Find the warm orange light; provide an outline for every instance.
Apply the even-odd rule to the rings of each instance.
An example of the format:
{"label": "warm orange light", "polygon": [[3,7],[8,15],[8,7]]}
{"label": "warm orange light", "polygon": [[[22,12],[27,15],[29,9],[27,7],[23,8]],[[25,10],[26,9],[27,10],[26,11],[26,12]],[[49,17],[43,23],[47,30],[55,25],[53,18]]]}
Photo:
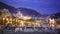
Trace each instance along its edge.
{"label": "warm orange light", "polygon": [[15,19],[12,20],[15,21]]}
{"label": "warm orange light", "polygon": [[24,22],[23,21],[20,22],[22,27],[23,25],[24,27]]}
{"label": "warm orange light", "polygon": [[10,23],[8,20],[7,23]]}
{"label": "warm orange light", "polygon": [[18,21],[16,18],[16,23]]}
{"label": "warm orange light", "polygon": [[8,18],[5,19],[8,21]]}
{"label": "warm orange light", "polygon": [[50,21],[50,26],[54,27],[55,25],[55,20],[53,19],[49,19]]}
{"label": "warm orange light", "polygon": [[10,21],[12,21],[12,18],[10,18]]}
{"label": "warm orange light", "polygon": [[2,19],[5,20],[5,18]]}
{"label": "warm orange light", "polygon": [[20,20],[17,21],[20,22]]}
{"label": "warm orange light", "polygon": [[23,16],[22,19],[27,20],[27,19],[31,19],[31,17],[27,16]]}

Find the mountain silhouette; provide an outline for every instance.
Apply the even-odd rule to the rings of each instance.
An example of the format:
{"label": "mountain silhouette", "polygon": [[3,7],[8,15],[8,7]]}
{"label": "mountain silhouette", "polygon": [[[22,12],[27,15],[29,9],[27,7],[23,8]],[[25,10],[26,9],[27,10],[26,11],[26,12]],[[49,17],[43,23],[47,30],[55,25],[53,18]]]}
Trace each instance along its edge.
{"label": "mountain silhouette", "polygon": [[11,14],[15,14],[14,13],[16,14],[19,10],[23,15],[32,16],[40,16],[41,14],[36,11],[36,10],[28,8],[21,8],[23,7],[17,8],[13,7],[4,3],[0,2],[0,9],[6,8],[7,9],[8,9]]}
{"label": "mountain silhouette", "polygon": [[24,16],[28,15],[26,16],[40,16],[42,15],[35,10],[27,8],[19,8],[16,10],[20,11]]}
{"label": "mountain silhouette", "polygon": [[60,12],[58,13],[56,13],[49,16],[52,18],[60,18]]}
{"label": "mountain silhouette", "polygon": [[57,13],[53,15],[57,16],[56,17],[60,18],[60,13]]}
{"label": "mountain silhouette", "polygon": [[9,10],[9,12],[13,13],[17,13],[15,12],[16,10],[17,9],[13,7],[2,2],[0,2],[0,9],[4,9],[5,8]]}

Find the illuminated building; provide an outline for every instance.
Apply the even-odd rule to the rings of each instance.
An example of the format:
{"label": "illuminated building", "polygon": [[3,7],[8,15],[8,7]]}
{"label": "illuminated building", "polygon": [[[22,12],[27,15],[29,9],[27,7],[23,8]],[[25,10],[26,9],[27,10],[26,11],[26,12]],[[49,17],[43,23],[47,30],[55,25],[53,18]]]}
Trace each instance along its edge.
{"label": "illuminated building", "polygon": [[2,14],[2,17],[9,17],[7,16],[11,17],[11,15],[9,11],[9,10],[4,8],[4,9],[1,10]]}
{"label": "illuminated building", "polygon": [[55,25],[56,23],[54,18],[51,19],[50,17],[49,19],[50,23],[49,21],[50,27],[55,27]]}
{"label": "illuminated building", "polygon": [[[34,19],[30,16],[24,16],[20,11],[16,14],[13,15],[17,18],[15,18],[13,19],[11,15],[8,10],[9,9],[3,9],[2,12],[2,16],[4,21],[6,18],[7,22],[7,23],[11,23],[11,24],[15,23],[15,26],[18,22],[20,26],[48,26],[49,23],[50,25],[50,26],[54,27],[55,25],[55,19],[52,19],[48,17],[50,16],[45,17],[44,15],[42,18],[42,16],[38,18],[36,17],[34,17]],[[20,19],[20,20],[19,21],[19,19]],[[31,20],[30,21],[30,19],[31,19]],[[48,20],[49,20],[49,21],[48,22]],[[47,25],[47,23],[48,23],[48,24]]]}

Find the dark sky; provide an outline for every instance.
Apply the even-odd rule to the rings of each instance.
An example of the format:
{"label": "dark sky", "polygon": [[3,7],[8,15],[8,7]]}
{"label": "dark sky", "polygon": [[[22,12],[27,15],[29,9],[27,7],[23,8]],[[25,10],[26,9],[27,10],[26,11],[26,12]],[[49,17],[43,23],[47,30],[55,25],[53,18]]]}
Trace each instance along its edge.
{"label": "dark sky", "polygon": [[22,7],[27,8],[33,9],[42,14],[50,14],[60,12],[60,0],[0,0],[0,1],[12,6],[16,8]]}

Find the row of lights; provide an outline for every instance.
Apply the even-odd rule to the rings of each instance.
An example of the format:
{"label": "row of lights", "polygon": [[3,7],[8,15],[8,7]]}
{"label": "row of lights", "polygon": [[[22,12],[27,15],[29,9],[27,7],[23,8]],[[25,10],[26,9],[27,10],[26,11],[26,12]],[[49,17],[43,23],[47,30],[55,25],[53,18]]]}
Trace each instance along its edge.
{"label": "row of lights", "polygon": [[37,23],[31,22],[33,23],[30,22],[22,21],[15,19],[9,18],[11,19],[7,18],[3,18],[4,21],[6,19],[9,24],[9,21],[15,21],[21,23],[21,24],[23,27],[25,22],[26,23],[29,25],[33,25],[31,24],[36,25],[40,25]]}
{"label": "row of lights", "polygon": [[[21,23],[23,26],[24,22],[23,24],[24,21],[19,20],[10,18],[0,18],[1,19],[9,21],[13,22],[11,21],[13,21]],[[50,25],[54,27],[54,18],[52,21],[50,18]],[[37,22],[36,24],[38,25]]]}
{"label": "row of lights", "polygon": [[1,19],[5,20],[10,21],[20,22],[21,20],[14,19],[10,18],[0,18]]}

